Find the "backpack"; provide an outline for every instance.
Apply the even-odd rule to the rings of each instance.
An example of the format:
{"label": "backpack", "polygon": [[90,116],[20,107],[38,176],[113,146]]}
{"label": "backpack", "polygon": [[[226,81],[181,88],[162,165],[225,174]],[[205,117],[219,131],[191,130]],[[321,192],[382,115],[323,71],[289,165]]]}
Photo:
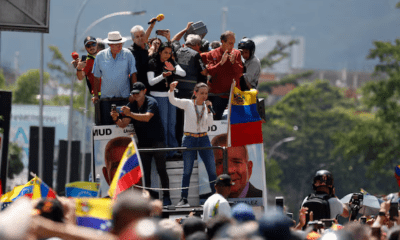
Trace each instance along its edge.
{"label": "backpack", "polygon": [[[307,207],[308,209],[308,213],[313,212],[313,220],[330,219],[331,219],[329,202],[327,201],[332,197],[328,194],[324,193],[318,194],[320,193],[313,193],[308,196],[306,201],[304,202],[303,207]],[[310,222],[309,221],[309,214],[307,214],[306,217],[306,223]]]}

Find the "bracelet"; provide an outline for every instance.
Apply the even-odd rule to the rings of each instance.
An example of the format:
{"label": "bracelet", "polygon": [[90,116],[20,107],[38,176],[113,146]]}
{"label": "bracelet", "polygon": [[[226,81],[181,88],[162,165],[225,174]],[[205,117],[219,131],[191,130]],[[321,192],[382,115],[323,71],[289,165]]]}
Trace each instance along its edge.
{"label": "bracelet", "polygon": [[82,69],[77,69],[77,71],[85,71]]}
{"label": "bracelet", "polygon": [[385,212],[380,211],[378,214],[378,216],[385,216],[386,215]]}

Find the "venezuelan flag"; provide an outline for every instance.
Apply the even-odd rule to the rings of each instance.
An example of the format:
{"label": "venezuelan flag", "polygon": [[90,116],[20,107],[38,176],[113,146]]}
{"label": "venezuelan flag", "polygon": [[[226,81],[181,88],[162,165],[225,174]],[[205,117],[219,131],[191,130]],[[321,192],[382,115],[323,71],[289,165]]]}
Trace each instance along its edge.
{"label": "venezuelan flag", "polygon": [[256,97],[258,92],[256,89],[252,89],[249,91],[240,91],[237,87],[233,87],[230,98],[230,109],[229,124],[230,122],[229,132],[230,136],[229,138],[231,147],[247,145],[249,144],[262,143],[263,141],[262,134],[261,119],[258,113],[257,108],[257,99]]}
{"label": "venezuelan flag", "polygon": [[111,199],[101,198],[76,198],[76,207],[75,211],[76,217],[76,222],[78,226],[88,227],[104,231],[110,231],[112,224],[111,219],[112,221],[112,204]]}
{"label": "venezuelan flag", "polygon": [[124,154],[112,181],[108,192],[110,197],[115,198],[121,192],[126,190],[139,182],[142,176],[140,164],[140,157],[137,153],[135,141],[132,141],[128,146],[124,153]]}
{"label": "venezuelan flag", "polygon": [[397,165],[395,168],[395,174],[398,176],[400,176],[400,165]]}
{"label": "venezuelan flag", "polygon": [[362,188],[361,187],[360,192],[364,194],[362,195],[371,195],[371,194],[367,192],[367,191]]}
{"label": "venezuelan flag", "polygon": [[56,194],[54,190],[52,189],[39,178],[37,177],[34,178],[24,185],[18,186],[16,187],[11,191],[3,195],[0,200],[2,204],[1,208],[3,209],[16,200],[23,196],[26,196],[32,199],[45,198],[56,198]]}
{"label": "venezuelan flag", "polygon": [[93,182],[87,182],[81,181],[83,182],[74,182],[66,184],[65,187],[66,197],[98,197],[99,185],[99,183]]}

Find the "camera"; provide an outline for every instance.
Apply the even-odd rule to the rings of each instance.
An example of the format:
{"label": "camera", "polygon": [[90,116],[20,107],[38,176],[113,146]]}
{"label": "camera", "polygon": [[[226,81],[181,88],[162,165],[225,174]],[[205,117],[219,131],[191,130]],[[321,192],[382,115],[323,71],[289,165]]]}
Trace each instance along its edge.
{"label": "camera", "polygon": [[334,223],[334,219],[321,219],[321,221],[323,224],[325,229],[329,229],[328,228],[332,227],[333,223]]}
{"label": "camera", "polygon": [[354,205],[361,206],[361,205],[363,201],[363,194],[361,193],[353,193],[352,197],[351,198],[349,203],[350,205]]}
{"label": "camera", "polygon": [[358,213],[361,208],[361,206],[363,202],[363,193],[353,193],[353,194],[349,202],[349,204],[351,212],[351,216],[350,220],[355,220]]}
{"label": "camera", "polygon": [[156,34],[159,35],[164,35],[162,34],[167,33],[170,31],[168,30],[156,30]]}
{"label": "camera", "polygon": [[82,62],[86,61],[87,57],[86,55],[82,55],[81,60]]}
{"label": "camera", "polygon": [[366,224],[366,219],[367,221],[366,217],[361,217],[360,220],[361,225],[362,224]]}
{"label": "camera", "polygon": [[116,104],[112,104],[111,107],[111,111],[116,111],[117,109],[116,108]]}

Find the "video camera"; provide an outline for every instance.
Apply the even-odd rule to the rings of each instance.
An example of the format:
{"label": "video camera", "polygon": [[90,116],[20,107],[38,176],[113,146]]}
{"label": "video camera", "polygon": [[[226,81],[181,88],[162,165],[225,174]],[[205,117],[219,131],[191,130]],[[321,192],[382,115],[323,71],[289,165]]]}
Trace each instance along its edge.
{"label": "video camera", "polygon": [[363,202],[363,197],[364,197],[363,193],[353,193],[353,194],[349,202],[349,204],[351,212],[351,220],[355,220],[358,213],[361,208],[361,206]]}

